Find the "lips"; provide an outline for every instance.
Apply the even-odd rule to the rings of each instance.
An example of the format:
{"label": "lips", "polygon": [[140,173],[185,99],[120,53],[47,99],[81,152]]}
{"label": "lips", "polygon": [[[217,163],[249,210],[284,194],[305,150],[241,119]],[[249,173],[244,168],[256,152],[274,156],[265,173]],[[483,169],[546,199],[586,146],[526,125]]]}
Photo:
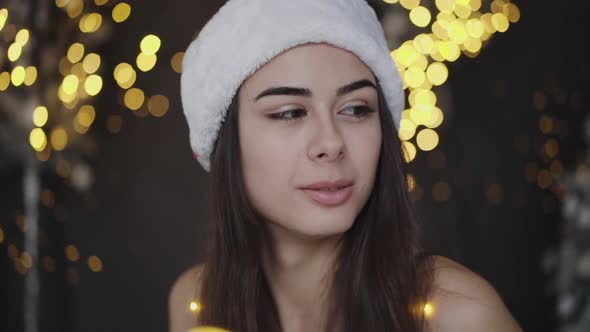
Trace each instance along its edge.
{"label": "lips", "polygon": [[304,193],[315,202],[325,206],[336,206],[344,203],[351,197],[353,186],[353,181],[342,179],[333,182],[325,181],[317,182],[301,188]]}

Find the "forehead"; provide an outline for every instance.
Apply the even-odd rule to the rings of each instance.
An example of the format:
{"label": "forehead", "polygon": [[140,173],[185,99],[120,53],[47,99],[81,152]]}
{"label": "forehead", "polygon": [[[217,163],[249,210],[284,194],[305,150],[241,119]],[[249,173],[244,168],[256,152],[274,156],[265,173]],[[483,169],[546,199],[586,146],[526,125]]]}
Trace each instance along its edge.
{"label": "forehead", "polygon": [[352,81],[364,78],[376,83],[373,74],[369,67],[365,64],[353,52],[325,43],[309,43],[289,49],[278,55],[261,67],[244,82],[243,87],[252,93],[272,85],[290,85],[304,86],[313,90],[318,89],[339,87]]}

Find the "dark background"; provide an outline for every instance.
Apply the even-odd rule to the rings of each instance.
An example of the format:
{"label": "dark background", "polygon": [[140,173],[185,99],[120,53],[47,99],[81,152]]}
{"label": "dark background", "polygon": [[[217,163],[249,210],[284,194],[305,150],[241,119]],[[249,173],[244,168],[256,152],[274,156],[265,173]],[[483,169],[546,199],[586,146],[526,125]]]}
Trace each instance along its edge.
{"label": "dark background", "polygon": [[[473,59],[463,57],[451,66],[446,96],[445,121],[440,130],[441,144],[434,152],[420,153],[410,166],[419,188],[413,195],[419,212],[428,227],[428,235],[438,253],[454,259],[480,274],[494,285],[512,313],[526,331],[556,331],[556,299],[551,268],[544,268],[560,241],[561,205],[559,189],[541,189],[535,181],[527,181],[525,169],[530,162],[547,169],[549,162],[540,151],[547,136],[539,131],[539,116],[549,113],[559,124],[560,159],[568,171],[583,159],[582,120],[588,109],[589,61],[584,49],[589,29],[586,16],[590,9],[587,1],[541,1],[517,1],[523,17],[505,33],[497,33],[479,56]],[[136,116],[114,101],[120,98],[118,90],[106,83],[96,106],[100,113],[91,133],[98,143],[96,153],[88,157],[94,171],[94,187],[86,193],[77,192],[49,169],[42,168],[42,186],[54,192],[56,202],[50,207],[41,204],[41,227],[49,241],[41,251],[56,256],[57,272],[42,272],[42,331],[164,331],[167,327],[167,297],[170,286],[179,274],[200,259],[201,224],[207,174],[192,157],[188,141],[188,131],[180,105],[179,75],[171,70],[167,60],[162,60],[164,70],[139,78],[138,83],[144,90],[165,94],[171,101],[169,112],[162,118]],[[163,41],[159,56],[168,60],[175,52],[183,51],[197,32],[224,1],[132,1],[133,11],[129,21],[99,50],[109,68],[126,59],[133,59],[137,53],[135,42],[148,33],[156,33]],[[6,236],[0,248],[0,330],[18,331],[22,329],[22,297],[23,277],[17,273],[6,254],[7,241],[18,236],[15,220],[23,210],[22,193],[23,163],[6,160],[0,170],[0,224]],[[82,256],[98,255],[104,263],[103,272],[91,273],[83,262],[71,263],[63,257],[63,246],[76,244]],[[120,134],[111,134],[103,127],[107,114],[121,114],[125,120]],[[432,187],[442,181],[451,187],[449,200],[433,200]],[[534,102],[536,92],[546,97],[546,106],[540,111]],[[71,282],[71,268],[78,272],[78,282]],[[500,194],[489,191],[491,184],[500,189]]]}

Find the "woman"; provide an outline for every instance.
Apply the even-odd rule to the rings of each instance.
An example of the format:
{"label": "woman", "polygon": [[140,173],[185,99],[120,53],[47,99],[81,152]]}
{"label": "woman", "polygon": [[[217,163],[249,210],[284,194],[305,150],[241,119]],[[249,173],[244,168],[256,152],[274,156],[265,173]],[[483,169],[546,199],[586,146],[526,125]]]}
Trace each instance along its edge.
{"label": "woman", "polygon": [[[503,331],[521,331],[493,288],[484,279],[448,258],[425,255],[407,193],[406,167],[396,129],[403,106],[403,90],[375,14],[363,0],[231,0],[212,18],[186,52],[183,68],[182,89],[183,106],[189,125],[193,152],[205,170],[210,171],[210,209],[213,228],[210,248],[205,262],[184,272],[172,286],[169,303],[171,332],[185,332],[194,326],[217,326],[233,331]],[[197,316],[187,309],[194,298],[203,306]]]}

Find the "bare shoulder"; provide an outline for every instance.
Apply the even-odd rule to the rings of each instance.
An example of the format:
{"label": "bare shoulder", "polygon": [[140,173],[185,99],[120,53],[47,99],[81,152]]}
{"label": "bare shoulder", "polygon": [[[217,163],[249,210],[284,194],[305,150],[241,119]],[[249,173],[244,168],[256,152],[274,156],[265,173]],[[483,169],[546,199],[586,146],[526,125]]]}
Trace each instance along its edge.
{"label": "bare shoulder", "polygon": [[434,263],[434,287],[431,299],[433,311],[430,317],[427,331],[438,332],[452,331],[456,332],[471,331],[490,332],[494,331],[515,332],[523,332],[492,285],[482,277],[454,260],[441,256],[435,256]]}
{"label": "bare shoulder", "polygon": [[197,325],[196,315],[190,308],[191,303],[194,299],[199,297],[199,289],[201,281],[203,265],[199,264],[191,267],[180,274],[173,283],[170,289],[168,299],[169,321],[169,332],[185,332]]}

